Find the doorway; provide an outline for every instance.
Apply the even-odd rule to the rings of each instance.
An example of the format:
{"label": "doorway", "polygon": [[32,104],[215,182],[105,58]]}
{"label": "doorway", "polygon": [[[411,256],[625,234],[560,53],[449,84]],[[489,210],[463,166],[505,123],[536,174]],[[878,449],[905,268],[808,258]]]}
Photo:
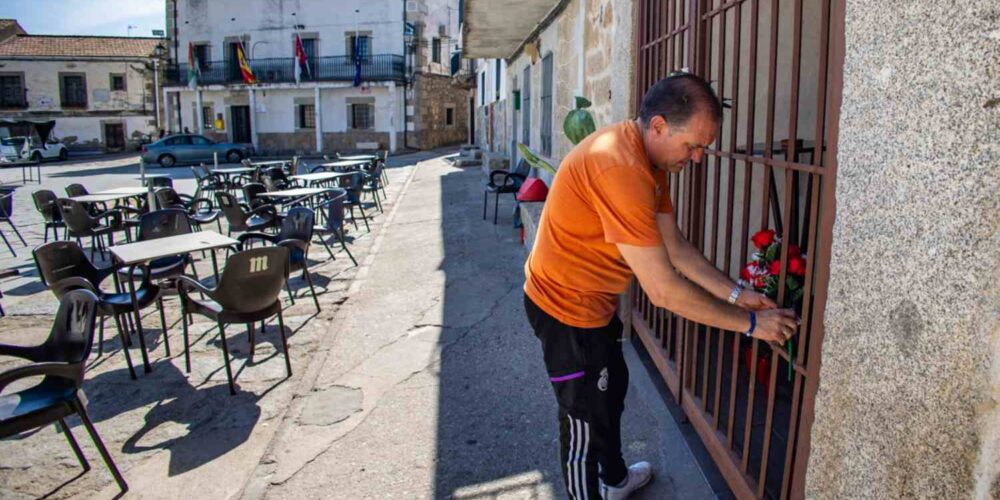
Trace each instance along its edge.
{"label": "doorway", "polygon": [[123,124],[119,123],[106,123],[102,126],[104,127],[105,149],[125,149],[125,137]]}
{"label": "doorway", "polygon": [[235,143],[252,143],[251,134],[252,134],[250,122],[250,106],[230,106],[231,113],[232,141]]}

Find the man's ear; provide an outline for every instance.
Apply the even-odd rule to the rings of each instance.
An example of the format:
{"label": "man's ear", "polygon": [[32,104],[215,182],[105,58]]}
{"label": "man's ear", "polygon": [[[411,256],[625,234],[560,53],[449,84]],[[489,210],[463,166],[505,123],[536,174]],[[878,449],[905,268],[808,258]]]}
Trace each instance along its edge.
{"label": "man's ear", "polygon": [[669,132],[669,126],[662,117],[658,115],[655,115],[650,119],[648,127],[655,135],[659,136]]}

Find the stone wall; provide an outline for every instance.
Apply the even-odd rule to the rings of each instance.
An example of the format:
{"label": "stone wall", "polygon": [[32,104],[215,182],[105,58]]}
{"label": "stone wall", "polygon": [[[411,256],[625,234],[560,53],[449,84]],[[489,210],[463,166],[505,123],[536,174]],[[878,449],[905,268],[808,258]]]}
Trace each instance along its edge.
{"label": "stone wall", "polygon": [[971,0],[958,4],[942,0],[906,0],[889,4],[875,0],[850,0],[846,7],[846,53],[838,151],[837,202],[821,368],[806,486],[807,498],[1000,498],[1000,209],[1000,35],[1000,11],[995,0]]}
{"label": "stone wall", "polygon": [[[468,129],[469,97],[467,88],[453,84],[449,76],[426,74],[416,74],[414,85],[414,121],[415,131],[411,132],[408,139],[409,146],[421,149],[430,149],[446,145],[468,143]],[[446,125],[446,110],[450,105],[454,110],[454,120],[452,125]]]}
{"label": "stone wall", "polygon": [[[263,155],[282,155],[287,154],[310,155],[316,154],[314,129],[287,133],[259,133],[257,153]],[[361,131],[351,131],[349,132],[323,132],[322,137],[324,154],[332,155],[336,152],[343,152],[356,151],[358,142],[370,142],[377,143],[380,150],[387,149],[389,144],[389,132]],[[400,131],[397,135],[397,144],[402,145],[402,134]]]}

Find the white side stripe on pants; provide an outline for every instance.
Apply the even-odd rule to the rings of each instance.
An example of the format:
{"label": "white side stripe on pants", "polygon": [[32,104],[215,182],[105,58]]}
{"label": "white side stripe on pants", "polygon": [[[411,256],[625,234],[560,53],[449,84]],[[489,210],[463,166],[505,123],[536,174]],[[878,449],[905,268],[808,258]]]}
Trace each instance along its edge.
{"label": "white side stripe on pants", "polygon": [[589,499],[589,492],[587,486],[586,460],[589,452],[589,423],[571,417],[567,414],[570,432],[570,444],[567,462],[567,488],[572,499],[583,500]]}

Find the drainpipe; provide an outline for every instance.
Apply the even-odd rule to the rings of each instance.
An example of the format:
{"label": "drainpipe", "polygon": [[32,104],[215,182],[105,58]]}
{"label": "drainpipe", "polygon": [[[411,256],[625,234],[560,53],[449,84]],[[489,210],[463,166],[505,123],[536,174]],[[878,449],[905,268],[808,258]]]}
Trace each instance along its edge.
{"label": "drainpipe", "polygon": [[405,33],[407,24],[407,19],[406,0],[402,0],[403,20],[404,35],[403,40],[404,72],[404,88],[402,121],[403,133],[403,148],[408,150],[408,118],[407,114],[408,104],[407,95],[409,91],[411,83],[407,73],[409,73],[407,61],[409,61],[410,55],[408,52],[409,47],[407,47]]}

